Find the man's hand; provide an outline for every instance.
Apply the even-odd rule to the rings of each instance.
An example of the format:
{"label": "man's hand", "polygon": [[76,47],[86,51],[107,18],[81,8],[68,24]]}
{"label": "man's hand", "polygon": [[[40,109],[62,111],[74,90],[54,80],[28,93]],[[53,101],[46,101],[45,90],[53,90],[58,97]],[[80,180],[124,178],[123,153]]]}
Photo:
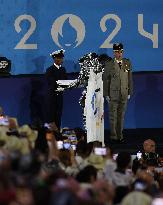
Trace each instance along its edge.
{"label": "man's hand", "polygon": [[130,95],[128,95],[128,101],[130,99]]}
{"label": "man's hand", "polygon": [[110,101],[110,97],[108,96],[106,96],[106,99],[109,104]]}
{"label": "man's hand", "polygon": [[65,91],[64,90],[64,88],[60,87],[58,87],[56,91],[61,92]]}

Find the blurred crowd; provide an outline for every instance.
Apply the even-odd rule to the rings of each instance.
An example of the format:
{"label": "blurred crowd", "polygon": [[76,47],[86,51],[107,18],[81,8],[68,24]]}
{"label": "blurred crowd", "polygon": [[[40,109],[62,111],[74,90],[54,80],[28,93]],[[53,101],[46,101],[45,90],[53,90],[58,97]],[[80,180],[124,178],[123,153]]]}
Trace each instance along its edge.
{"label": "blurred crowd", "polygon": [[53,123],[44,125],[37,123],[30,125],[19,126],[16,119],[4,115],[3,111],[0,107],[0,205],[92,205],[159,205],[163,204],[163,170],[162,161],[159,155],[156,151],[156,145],[154,141],[150,139],[144,141],[142,150],[133,155],[127,152],[122,152],[116,153],[109,147],[102,147],[101,142],[96,142],[86,143],[86,134],[82,129],[78,128],[71,129],[65,127],[60,132]]}

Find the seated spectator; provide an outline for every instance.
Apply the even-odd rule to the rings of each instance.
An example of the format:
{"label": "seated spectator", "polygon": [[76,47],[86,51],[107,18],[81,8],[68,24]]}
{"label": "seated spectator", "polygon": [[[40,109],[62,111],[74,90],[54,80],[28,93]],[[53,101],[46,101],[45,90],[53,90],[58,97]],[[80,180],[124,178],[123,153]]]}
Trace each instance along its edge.
{"label": "seated spectator", "polygon": [[92,151],[87,159],[88,164],[92,165],[93,166],[97,169],[98,173],[97,177],[98,179],[102,179],[104,176],[104,170],[105,162],[106,160],[104,156],[105,156],[105,152],[107,152],[102,149],[106,149],[101,147],[102,146],[101,142],[96,141],[92,142],[93,144],[93,146]]}
{"label": "seated spectator", "polygon": [[113,204],[113,200],[115,196],[115,194],[114,187],[105,180],[103,179],[101,180],[96,180],[93,184],[93,189],[95,193],[97,202],[100,204],[106,204],[110,205]]}
{"label": "seated spectator", "polygon": [[143,191],[147,191],[145,192],[152,196],[155,196],[158,192],[158,184],[155,180],[154,174],[150,169],[148,166],[146,169],[140,169],[137,171],[135,183],[138,179],[139,180],[143,181],[146,185],[146,189]]}
{"label": "seated spectator", "polygon": [[97,170],[94,166],[90,165],[87,166],[77,174],[76,178],[78,182],[82,183],[91,184],[96,181],[97,177]]}
{"label": "seated spectator", "polygon": [[144,151],[142,153],[142,159],[145,163],[149,164],[147,163],[152,163],[156,165],[157,167],[159,164],[159,158],[160,158],[158,153],[156,153],[156,144],[153,140],[149,139],[148,139],[144,141],[143,146]]}
{"label": "seated spectator", "polygon": [[137,154],[136,160],[135,158],[133,161],[132,169],[135,174],[138,169],[143,167],[144,166],[149,166],[156,167],[161,166],[161,164],[160,157],[158,153],[156,153],[156,144],[153,140],[149,139],[148,139],[144,141],[143,146],[143,151]]}
{"label": "seated spectator", "polygon": [[24,125],[20,127],[18,125],[16,118],[10,118],[9,116],[8,120],[8,124],[6,125],[1,126],[0,133],[0,141],[4,143],[2,144],[1,142],[1,146],[6,149],[13,152],[14,151],[19,151],[21,154],[26,155],[24,154],[29,154],[32,148],[34,148],[35,142],[35,141],[37,138],[37,131],[31,129],[28,125]]}
{"label": "seated spectator", "polygon": [[103,178],[104,172],[105,158],[104,160],[103,156],[99,155],[94,154],[96,153],[91,153],[89,157],[88,158],[88,163],[96,168],[98,172],[98,178]]}
{"label": "seated spectator", "polygon": [[76,148],[76,155],[75,157],[77,165],[78,166],[80,170],[84,168],[84,167],[88,165],[87,159],[90,153],[89,154],[88,148],[88,144],[86,143],[87,142],[82,140],[78,142]]}
{"label": "seated spectator", "polygon": [[77,127],[73,129],[75,130],[74,131],[76,135],[78,142],[81,141],[86,141],[86,132],[82,129]]}
{"label": "seated spectator", "polygon": [[131,160],[131,157],[129,153],[125,152],[120,152],[118,155],[116,160],[117,164],[117,169],[113,172],[112,179],[111,179],[113,184],[116,186],[128,186],[130,185],[132,181],[132,177],[127,171],[128,167],[129,168]]}
{"label": "seated spectator", "polygon": [[106,161],[105,163],[104,172],[105,177],[109,182],[110,180],[112,175],[115,170],[116,170],[117,166],[116,162],[113,158],[113,154],[111,149],[109,148],[107,148],[107,153],[105,157]]}

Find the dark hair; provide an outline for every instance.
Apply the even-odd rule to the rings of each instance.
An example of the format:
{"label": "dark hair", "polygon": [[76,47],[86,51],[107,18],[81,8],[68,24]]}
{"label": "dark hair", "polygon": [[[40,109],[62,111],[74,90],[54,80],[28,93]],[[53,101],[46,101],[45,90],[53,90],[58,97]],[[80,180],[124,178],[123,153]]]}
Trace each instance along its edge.
{"label": "dark hair", "polygon": [[79,141],[77,144],[76,149],[76,153],[81,156],[84,157],[82,156],[86,156],[87,152],[87,143],[84,141]]}
{"label": "dark hair", "polygon": [[[73,129],[75,130],[74,131],[76,135],[78,141],[79,141],[83,138],[86,139],[86,132],[82,129],[78,127],[77,127]],[[86,140],[85,139],[85,141],[86,141]]]}
{"label": "dark hair", "polygon": [[129,153],[127,152],[120,152],[117,157],[116,161],[117,163],[117,167],[120,168],[124,169],[125,168],[128,166],[131,160],[131,157]]}
{"label": "dark hair", "polygon": [[90,165],[87,166],[83,169],[77,174],[76,178],[78,182],[85,182],[89,183],[91,180],[92,175],[96,180],[97,174],[97,170],[94,166]]}

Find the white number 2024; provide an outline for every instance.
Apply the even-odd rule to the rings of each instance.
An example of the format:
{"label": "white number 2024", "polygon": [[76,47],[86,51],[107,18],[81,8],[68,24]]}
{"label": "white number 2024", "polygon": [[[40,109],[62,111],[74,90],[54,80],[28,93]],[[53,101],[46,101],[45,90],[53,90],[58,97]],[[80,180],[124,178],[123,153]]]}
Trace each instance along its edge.
{"label": "white number 2024", "polygon": [[[26,20],[29,21],[30,25],[29,29],[23,37],[15,47],[15,49],[37,49],[38,47],[36,43],[34,44],[27,44],[26,42],[34,32],[36,28],[36,21],[31,15],[23,14],[25,15],[21,15],[17,18],[16,18],[14,26],[15,26],[15,30],[19,33],[22,31],[21,26],[20,27],[21,22]],[[107,14],[101,19],[100,23],[100,27],[103,32],[105,32],[107,31],[106,22],[108,20],[114,20],[116,24],[114,29],[113,30],[108,36],[105,40],[101,45],[100,48],[112,48],[113,44],[112,45],[111,41],[118,33],[121,28],[121,20],[117,15],[113,14]],[[153,48],[158,48],[158,24],[153,24],[153,34],[150,33],[146,31],[145,30],[143,26],[143,14],[138,14],[138,31],[140,34],[141,35],[151,40],[153,44]]]}

